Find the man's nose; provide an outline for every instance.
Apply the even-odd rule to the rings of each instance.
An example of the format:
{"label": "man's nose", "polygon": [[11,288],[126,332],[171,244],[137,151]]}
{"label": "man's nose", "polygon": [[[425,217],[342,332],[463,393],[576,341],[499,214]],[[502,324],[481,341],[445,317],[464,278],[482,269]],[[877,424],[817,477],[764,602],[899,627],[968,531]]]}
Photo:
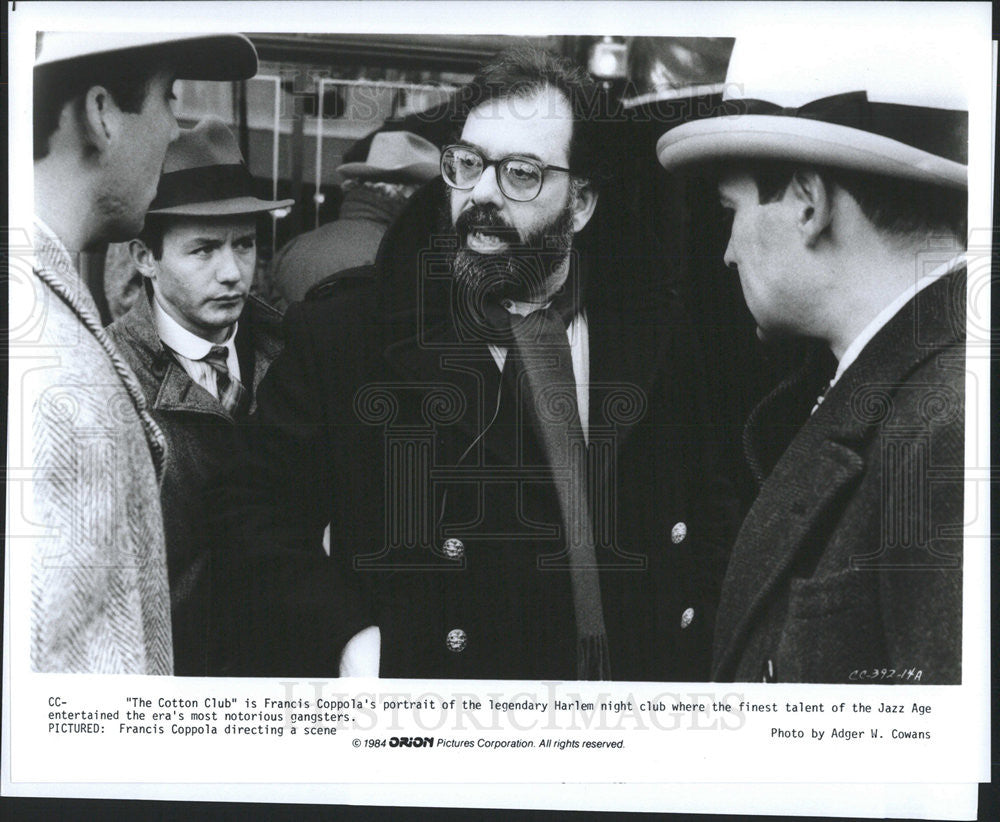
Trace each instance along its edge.
{"label": "man's nose", "polygon": [[480,178],[472,190],[472,198],[473,202],[480,205],[492,203],[499,207],[505,203],[505,199],[498,186],[498,168],[496,164],[490,164],[485,167]]}
{"label": "man's nose", "polygon": [[220,251],[216,273],[217,280],[222,283],[231,283],[240,281],[242,274],[239,262],[233,249],[230,245],[226,245]]}
{"label": "man's nose", "polygon": [[724,256],[724,261],[726,266],[735,270],[737,266],[735,255],[733,251],[732,235],[730,234]]}

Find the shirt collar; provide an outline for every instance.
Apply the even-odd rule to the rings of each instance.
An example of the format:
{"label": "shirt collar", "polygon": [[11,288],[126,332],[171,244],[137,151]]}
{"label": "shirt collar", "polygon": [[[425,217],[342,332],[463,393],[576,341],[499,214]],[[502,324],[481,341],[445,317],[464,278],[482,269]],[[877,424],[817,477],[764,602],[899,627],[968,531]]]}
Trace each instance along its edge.
{"label": "shirt collar", "polygon": [[[184,357],[191,360],[202,360],[216,344],[200,337],[184,328],[165,312],[154,295],[152,302],[154,321],[159,336],[164,345]],[[220,344],[227,348],[232,354],[235,350],[234,344],[238,323],[234,323],[226,340]]]}
{"label": "shirt collar", "polygon": [[505,299],[501,301],[501,305],[509,314],[525,317],[536,311],[547,308],[551,305],[551,300],[540,302],[517,301],[509,299]]}
{"label": "shirt collar", "polygon": [[830,384],[831,388],[856,359],[864,348],[885,325],[918,293],[942,277],[955,270],[965,263],[965,251],[938,267],[905,289],[895,299],[885,306],[848,346],[838,364],[837,370]]}

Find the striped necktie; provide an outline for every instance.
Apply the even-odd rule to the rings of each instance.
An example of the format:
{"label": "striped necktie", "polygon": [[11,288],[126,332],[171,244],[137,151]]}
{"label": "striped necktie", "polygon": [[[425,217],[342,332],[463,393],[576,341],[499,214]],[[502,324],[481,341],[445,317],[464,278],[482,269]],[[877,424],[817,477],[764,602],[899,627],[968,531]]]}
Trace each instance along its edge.
{"label": "striped necktie", "polygon": [[218,399],[225,409],[232,415],[244,395],[244,386],[236,379],[231,376],[227,365],[228,349],[224,346],[216,345],[201,359],[216,372],[216,380]]}

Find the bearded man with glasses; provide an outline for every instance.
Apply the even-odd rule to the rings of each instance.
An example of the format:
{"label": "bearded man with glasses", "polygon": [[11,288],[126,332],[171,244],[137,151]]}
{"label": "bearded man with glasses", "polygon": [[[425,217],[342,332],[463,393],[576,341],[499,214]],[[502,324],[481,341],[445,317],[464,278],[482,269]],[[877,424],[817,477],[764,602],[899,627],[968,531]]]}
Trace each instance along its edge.
{"label": "bearded man with glasses", "polygon": [[707,678],[713,608],[724,559],[727,500],[707,479],[713,476],[701,401],[705,381],[690,378],[696,359],[690,331],[656,291],[634,305],[614,296],[627,272],[602,268],[600,254],[576,248],[576,239],[594,218],[610,159],[598,138],[599,92],[584,72],[543,52],[516,50],[499,55],[463,92],[462,131],[441,155],[445,192],[440,235],[427,238],[411,293],[420,292],[420,306],[393,313],[379,294],[379,274],[327,298],[291,307],[286,318],[286,348],[262,383],[244,451],[220,488],[220,520],[237,578],[245,582],[237,611],[244,638],[244,673],[257,675],[528,679],[695,680]]}

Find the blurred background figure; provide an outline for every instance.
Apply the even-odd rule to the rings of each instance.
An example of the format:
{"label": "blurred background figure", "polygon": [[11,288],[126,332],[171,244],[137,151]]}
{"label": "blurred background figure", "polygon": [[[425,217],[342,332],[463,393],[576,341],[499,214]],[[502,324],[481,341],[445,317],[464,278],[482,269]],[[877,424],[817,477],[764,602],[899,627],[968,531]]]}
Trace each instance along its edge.
{"label": "blurred background figure", "polygon": [[117,319],[126,313],[135,302],[142,290],[142,276],[132,262],[128,242],[109,244],[104,263],[104,290],[107,301],[107,309],[112,319]]}
{"label": "blurred background figure", "polygon": [[372,264],[385,231],[402,210],[406,202],[419,186],[437,176],[440,156],[439,148],[426,139],[408,131],[384,131],[373,135],[366,161],[346,163],[336,170],[345,178],[339,219],[296,237],[281,249],[274,258],[271,277],[274,289],[286,303],[300,301],[313,286],[328,278],[335,277],[351,269]]}

